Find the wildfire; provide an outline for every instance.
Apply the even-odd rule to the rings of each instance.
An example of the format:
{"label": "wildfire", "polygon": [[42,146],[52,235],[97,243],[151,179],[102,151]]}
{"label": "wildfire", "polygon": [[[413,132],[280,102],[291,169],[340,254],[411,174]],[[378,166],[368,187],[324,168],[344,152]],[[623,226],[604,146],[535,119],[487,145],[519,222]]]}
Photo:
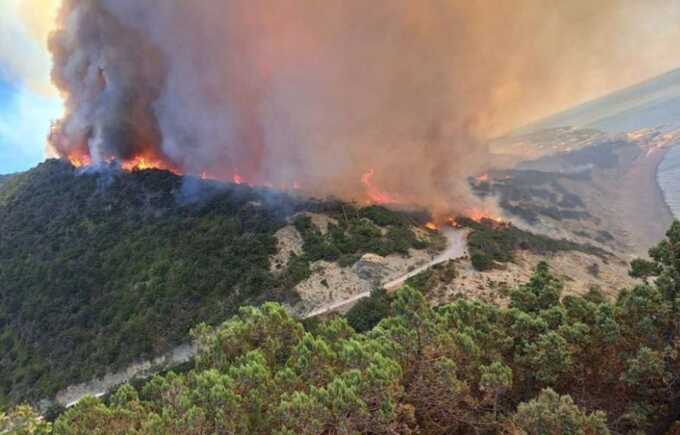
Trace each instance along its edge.
{"label": "wildfire", "polygon": [[503,220],[499,217],[486,211],[477,209],[473,209],[467,213],[467,217],[478,223],[489,223],[493,226],[497,228],[503,227],[507,227],[511,224]]}
{"label": "wildfire", "polygon": [[[159,159],[143,156],[138,156],[120,163],[121,170],[122,169],[129,172],[146,170],[151,169],[161,169],[170,171],[179,175],[179,171],[175,168]],[[67,157],[70,162],[74,167],[79,168],[85,167],[90,165],[93,163],[91,158],[87,155],[72,154]],[[111,164],[117,161],[114,157],[103,160],[107,164]]]}
{"label": "wildfire", "polygon": [[366,194],[371,202],[377,204],[389,204],[397,202],[397,199],[387,193],[382,191],[374,184],[372,180],[375,174],[374,168],[370,170],[361,176],[361,181],[365,188]]}
{"label": "wildfire", "polygon": [[[398,196],[381,190],[374,182],[375,170],[371,169],[361,176],[361,182],[364,187],[366,196],[371,204],[393,204],[401,202]],[[118,164],[120,168],[130,172],[157,169],[167,170],[179,175],[182,172],[161,159],[148,156],[138,156]],[[499,226],[509,225],[492,213],[480,208],[467,210],[462,216],[479,223],[492,223]],[[250,184],[240,173],[236,168],[230,174],[220,177],[206,171],[200,172],[200,178],[204,180],[229,180],[236,184]],[[462,227],[457,217],[440,217],[425,224],[424,228],[431,231],[438,231],[444,224],[456,228]],[[67,157],[72,165],[79,168],[87,166],[93,163],[89,155],[72,154]],[[302,189],[299,181],[295,181],[290,184],[286,183],[276,186],[281,190],[286,191]],[[489,179],[488,173],[475,178],[479,181],[485,181]],[[103,161],[109,164],[114,164],[116,160],[113,158]],[[275,188],[271,183],[264,182],[260,185]]]}
{"label": "wildfire", "polygon": [[122,169],[129,171],[141,171],[151,169],[162,169],[174,171],[164,163],[158,160],[147,158],[141,156],[139,157],[135,157],[134,159],[126,161],[121,164]]}
{"label": "wildfire", "polygon": [[485,173],[477,177],[476,178],[477,183],[489,182],[489,177],[488,173]]}
{"label": "wildfire", "polygon": [[482,210],[477,209],[473,209],[467,212],[467,217],[477,222],[481,222],[483,219],[488,218],[495,220],[492,216],[489,215]]}
{"label": "wildfire", "polygon": [[[104,159],[103,165],[113,165],[127,172],[143,171],[153,169],[166,170],[178,175],[183,175],[183,171],[161,159],[145,156],[139,156],[119,163],[116,158]],[[249,180],[243,177],[238,169],[233,169],[232,171],[222,175],[207,171],[203,171],[196,175],[200,180],[229,181],[239,185],[252,185]],[[259,185],[283,191],[302,190],[301,183],[296,180],[291,183],[282,183],[275,185],[269,182],[263,181],[259,182]],[[92,160],[89,155],[72,154],[67,157],[68,161],[76,168],[81,168],[89,166],[93,164]]]}
{"label": "wildfire", "polygon": [[90,165],[91,163],[89,156],[83,155],[71,155],[67,158],[73,166],[77,168],[79,168]]}
{"label": "wildfire", "polygon": [[446,221],[447,225],[457,229],[462,227],[459,225],[456,219],[452,217],[449,217]]}
{"label": "wildfire", "polygon": [[454,217],[448,217],[437,219],[436,222],[429,222],[424,225],[425,228],[432,231],[437,231],[443,226],[449,226],[456,229],[465,227],[464,218],[479,223],[489,224],[496,228],[500,228],[509,227],[511,224],[488,212],[480,209],[472,209],[462,215]]}

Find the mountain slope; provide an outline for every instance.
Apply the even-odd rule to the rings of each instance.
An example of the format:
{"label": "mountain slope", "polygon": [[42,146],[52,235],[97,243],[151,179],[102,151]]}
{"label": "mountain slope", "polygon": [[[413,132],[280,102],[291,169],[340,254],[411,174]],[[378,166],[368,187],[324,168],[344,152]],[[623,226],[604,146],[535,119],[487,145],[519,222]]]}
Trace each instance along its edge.
{"label": "mountain slope", "polygon": [[216,328],[202,327],[196,332],[198,353],[192,365],[181,371],[158,375],[145,382],[124,385],[103,399],[86,398],[59,416],[57,411],[46,415],[54,426],[39,421],[29,409],[18,407],[0,422],[0,429],[27,426],[27,420],[46,434],[130,433],[177,434],[329,434],[333,433],[372,434],[655,434],[676,433],[680,416],[678,341],[677,303],[680,243],[680,222],[676,222],[654,251],[655,262],[637,260],[633,265],[634,276],[658,279],[622,292],[613,303],[596,288],[581,296],[563,295],[563,282],[545,262],[539,263],[530,278],[507,292],[508,303],[502,306],[461,297],[445,305],[433,306],[423,296],[438,279],[455,279],[457,266],[434,270],[433,279],[416,279],[392,295],[379,291],[351,311],[347,317],[300,323],[277,304],[241,308],[240,313]]}
{"label": "mountain slope", "polygon": [[[3,351],[0,358],[0,403],[53,395],[60,388],[124,366],[138,358],[154,356],[187,339],[188,330],[199,322],[218,323],[236,311],[241,304],[273,300],[292,303],[298,298],[292,288],[310,274],[309,263],[320,257],[334,262],[341,256],[359,256],[367,252],[393,253],[428,244],[416,238],[403,217],[381,208],[357,209],[341,203],[305,201],[267,190],[179,177],[166,171],[151,170],[126,173],[115,169],[82,173],[62,161],[48,161],[0,186],[0,340]],[[290,218],[307,228],[303,253],[292,256],[279,272],[270,269],[270,258],[277,253],[276,231],[289,224]],[[332,236],[343,242],[335,244],[323,238],[301,218],[293,218],[300,210],[339,215],[343,206],[352,217],[332,228]]]}

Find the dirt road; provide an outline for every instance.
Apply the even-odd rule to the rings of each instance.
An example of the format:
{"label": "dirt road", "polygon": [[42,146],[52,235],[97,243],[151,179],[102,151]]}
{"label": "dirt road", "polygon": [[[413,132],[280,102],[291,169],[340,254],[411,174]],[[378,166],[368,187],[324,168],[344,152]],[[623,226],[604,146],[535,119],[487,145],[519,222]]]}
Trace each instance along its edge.
{"label": "dirt road", "polygon": [[[467,255],[467,249],[466,242],[467,232],[464,230],[457,230],[446,226],[442,231],[447,240],[447,248],[430,262],[422,266],[415,269],[408,273],[386,283],[382,287],[388,291],[397,289],[403,285],[405,281],[433,266],[449,260],[459,258]],[[370,291],[357,294],[349,298],[328,305],[322,306],[307,314],[304,318],[310,318],[341,309],[362,299],[370,296]]]}

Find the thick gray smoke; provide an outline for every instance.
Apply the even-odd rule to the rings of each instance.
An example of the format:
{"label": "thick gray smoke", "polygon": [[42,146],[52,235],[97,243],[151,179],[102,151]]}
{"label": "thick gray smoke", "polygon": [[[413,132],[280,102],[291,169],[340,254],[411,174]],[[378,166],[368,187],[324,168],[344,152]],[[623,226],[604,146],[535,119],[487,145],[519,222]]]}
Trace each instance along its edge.
{"label": "thick gray smoke", "polygon": [[95,161],[112,158],[125,160],[144,153],[147,147],[160,148],[161,136],[154,105],[162,95],[166,73],[161,52],[140,31],[122,23],[102,4],[96,1],[80,1],[64,5],[64,10],[72,9],[73,13],[67,19],[68,29],[54,35],[50,44],[54,59],[65,62],[54,66],[52,77],[56,85],[67,92],[67,118],[56,126],[51,137],[51,143],[61,155],[88,155]]}
{"label": "thick gray smoke", "polygon": [[[463,177],[480,171],[487,159],[482,143],[488,131],[512,124],[522,95],[550,99],[547,94],[560,88],[553,73],[559,69],[561,78],[574,68],[575,52],[583,65],[607,45],[597,29],[613,30],[629,22],[619,6],[627,2],[604,0],[596,11],[588,1],[558,2],[532,0],[475,2],[451,0],[347,0],[337,1],[299,0],[64,0],[58,29],[49,41],[54,60],[53,80],[65,96],[67,115],[54,126],[50,139],[52,147],[63,157],[96,162],[112,159],[127,161],[140,158],[188,173],[229,179],[237,174],[248,182],[287,186],[298,184],[308,192],[360,199],[385,193],[392,199],[442,210],[470,206]],[[566,48],[584,42],[578,51]],[[584,14],[588,19],[570,20]],[[587,49],[597,43],[594,53]]]}

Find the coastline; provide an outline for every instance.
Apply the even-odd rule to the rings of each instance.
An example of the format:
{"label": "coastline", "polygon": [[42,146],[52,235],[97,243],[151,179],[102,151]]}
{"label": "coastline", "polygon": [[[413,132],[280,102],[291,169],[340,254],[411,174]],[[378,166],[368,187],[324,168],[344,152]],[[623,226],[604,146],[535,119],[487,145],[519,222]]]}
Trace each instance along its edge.
{"label": "coastline", "polygon": [[644,253],[662,239],[673,220],[673,212],[667,201],[665,192],[658,179],[659,168],[670,148],[666,147],[655,147],[648,150],[643,150],[640,156],[633,163],[625,175],[621,185],[624,193],[631,193],[634,200],[626,203],[631,225],[628,229],[629,233],[639,240],[634,244],[644,249]]}
{"label": "coastline", "polygon": [[676,144],[665,148],[663,154],[656,167],[656,179],[657,185],[660,191],[665,205],[673,220],[674,219],[678,219],[678,216],[676,216],[669,200],[669,193],[665,189],[660,177],[661,173],[660,170],[662,165],[670,152],[675,148],[680,146],[680,144]]}

